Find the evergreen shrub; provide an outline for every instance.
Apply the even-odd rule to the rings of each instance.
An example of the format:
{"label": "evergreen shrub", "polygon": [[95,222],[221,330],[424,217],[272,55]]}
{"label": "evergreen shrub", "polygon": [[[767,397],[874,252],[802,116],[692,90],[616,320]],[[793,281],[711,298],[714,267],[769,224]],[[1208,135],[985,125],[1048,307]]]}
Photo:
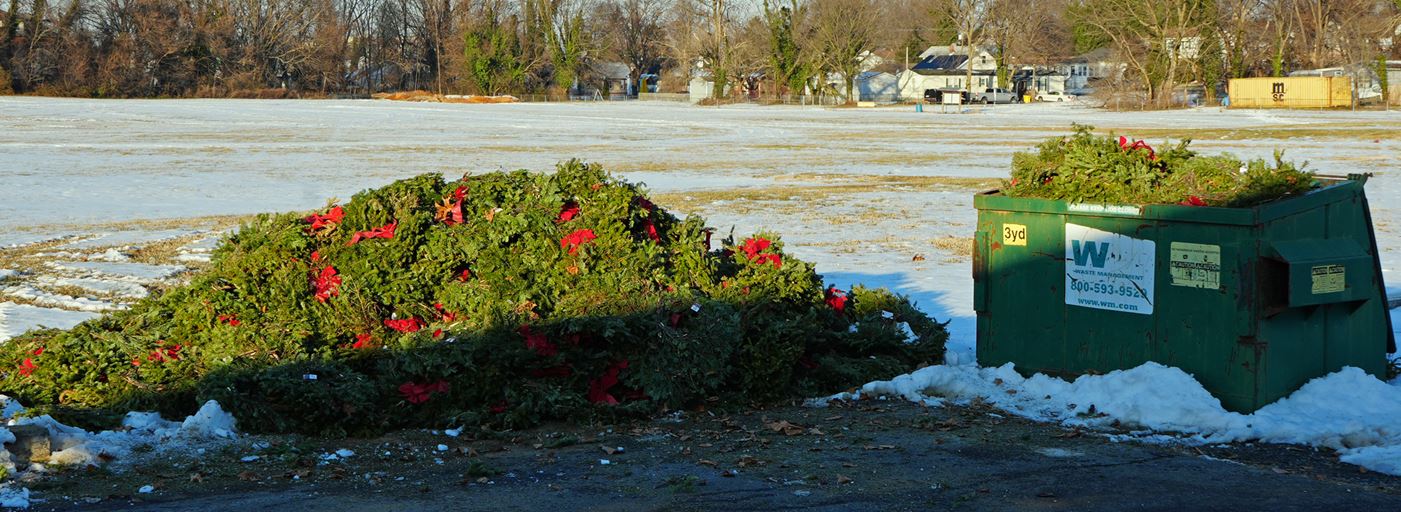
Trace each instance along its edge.
{"label": "evergreen shrub", "polygon": [[1317,186],[1313,173],[1282,159],[1282,153],[1276,152],[1273,163],[1258,159],[1243,161],[1229,155],[1204,156],[1188,149],[1189,139],[1157,151],[1142,141],[1132,141],[1124,137],[1095,136],[1090,126],[1076,125],[1072,136],[1049,138],[1034,152],[1018,152],[1013,158],[1011,179],[1004,183],[1003,194],[1013,197],[1028,197],[1061,200],[1077,203],[1130,204],[1178,204],[1194,206],[1249,207],[1292,195],[1301,194]]}

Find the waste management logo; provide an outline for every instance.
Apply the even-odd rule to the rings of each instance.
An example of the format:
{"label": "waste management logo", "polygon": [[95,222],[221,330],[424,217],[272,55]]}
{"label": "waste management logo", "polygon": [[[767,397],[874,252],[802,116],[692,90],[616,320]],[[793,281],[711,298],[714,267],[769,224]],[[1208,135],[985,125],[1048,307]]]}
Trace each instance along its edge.
{"label": "waste management logo", "polygon": [[1153,314],[1156,243],[1074,224],[1065,224],[1065,251],[1066,269],[1065,302],[1069,305],[1149,315]]}

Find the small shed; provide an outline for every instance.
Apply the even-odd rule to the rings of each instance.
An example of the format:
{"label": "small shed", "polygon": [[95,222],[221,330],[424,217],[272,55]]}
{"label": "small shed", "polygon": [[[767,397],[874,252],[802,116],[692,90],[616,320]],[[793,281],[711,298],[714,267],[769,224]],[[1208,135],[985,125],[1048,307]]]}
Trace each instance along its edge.
{"label": "small shed", "polygon": [[859,101],[887,102],[895,102],[899,100],[900,94],[900,85],[896,75],[884,72],[867,72],[859,74],[855,83]]}
{"label": "small shed", "polygon": [[705,77],[697,76],[691,79],[688,90],[691,103],[698,103],[711,97],[713,92],[714,82]]}

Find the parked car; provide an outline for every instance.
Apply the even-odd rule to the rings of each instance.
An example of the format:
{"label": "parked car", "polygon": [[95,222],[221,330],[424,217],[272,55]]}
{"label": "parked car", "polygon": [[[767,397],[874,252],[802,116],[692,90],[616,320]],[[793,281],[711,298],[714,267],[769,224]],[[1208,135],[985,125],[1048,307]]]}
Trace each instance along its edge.
{"label": "parked car", "polygon": [[1035,95],[1035,100],[1039,102],[1062,102],[1071,100],[1074,98],[1060,92],[1040,92]]}
{"label": "parked car", "polygon": [[1009,90],[1001,88],[988,88],[981,92],[976,94],[972,100],[986,104],[991,103],[1013,103],[1019,100],[1017,95]]}

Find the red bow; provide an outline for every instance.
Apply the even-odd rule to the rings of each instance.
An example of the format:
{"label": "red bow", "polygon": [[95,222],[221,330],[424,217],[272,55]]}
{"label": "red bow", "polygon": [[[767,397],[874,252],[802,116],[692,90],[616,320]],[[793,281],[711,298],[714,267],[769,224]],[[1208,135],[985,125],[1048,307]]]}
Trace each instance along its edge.
{"label": "red bow", "polygon": [[849,298],[846,293],[838,289],[833,285],[826,290],[826,303],[831,307],[839,314],[843,314]]}
{"label": "red bow", "polygon": [[313,214],[303,219],[307,222],[311,223],[310,230],[314,232],[341,223],[344,213],[341,206],[334,206],[325,215],[317,214]]}
{"label": "red bow", "polygon": [[1131,145],[1128,141],[1130,140],[1125,137],[1121,136],[1119,138],[1119,144],[1120,148],[1127,152],[1129,152],[1140,149],[1144,149],[1148,151],[1149,160],[1156,161],[1157,159],[1155,152],[1145,141],[1142,140],[1134,141]]}
{"label": "red bow", "polygon": [[557,346],[547,340],[546,335],[532,332],[530,325],[523,325],[518,329],[518,333],[524,337],[525,344],[527,348],[536,352],[536,354],[542,357],[549,357],[557,354]]}
{"label": "red bow", "polygon": [[580,246],[597,238],[593,231],[589,229],[581,229],[573,232],[561,239],[560,244],[562,249],[567,249],[568,255],[574,255]]}
{"label": "red bow", "polygon": [[580,208],[576,202],[568,202],[563,205],[556,222],[561,223],[568,222],[577,218],[580,213]]}
{"label": "red bow", "polygon": [[588,398],[591,403],[601,403],[609,405],[616,405],[620,402],[608,391],[619,382],[618,376],[621,370],[628,368],[628,362],[624,360],[611,365],[607,368],[602,376],[590,382],[590,389],[588,393]]}
{"label": "red bow", "polygon": [[411,404],[418,404],[426,402],[430,399],[434,393],[446,393],[449,389],[449,384],[442,380],[429,384],[419,384],[411,381],[401,384],[398,389],[402,396]]}
{"label": "red bow", "polygon": [[404,333],[411,333],[416,332],[422,329],[423,324],[416,316],[404,319],[385,319],[383,322],[385,326],[393,330]]}
{"label": "red bow", "polygon": [[394,237],[397,226],[397,223],[391,223],[381,227],[355,233],[347,244],[347,246],[352,246],[361,241],[375,238],[390,239]]}
{"label": "red bow", "polygon": [[314,297],[319,302],[324,302],[333,296],[337,296],[339,287],[342,283],[342,279],[338,276],[337,271],[333,266],[327,266],[317,276],[313,277],[312,283],[315,290]]}

